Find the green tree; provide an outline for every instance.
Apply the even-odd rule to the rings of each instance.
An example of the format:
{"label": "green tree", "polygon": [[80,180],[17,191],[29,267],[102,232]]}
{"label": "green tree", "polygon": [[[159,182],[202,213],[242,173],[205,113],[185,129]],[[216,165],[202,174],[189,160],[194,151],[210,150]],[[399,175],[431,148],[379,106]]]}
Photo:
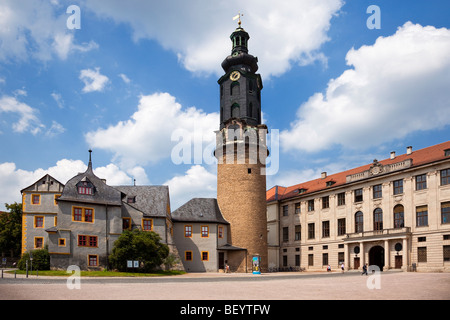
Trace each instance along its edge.
{"label": "green tree", "polygon": [[0,253],[4,254],[9,253],[11,257],[20,255],[21,249],[22,222],[22,204],[14,203],[13,205],[5,204],[5,206],[10,212],[0,213]]}
{"label": "green tree", "polygon": [[160,267],[169,254],[169,249],[167,245],[161,242],[161,238],[157,233],[150,231],[141,231],[136,229],[132,231],[124,231],[115,243],[111,254],[109,258],[112,267],[121,271],[127,271],[127,260],[137,260],[141,262],[141,266],[138,271],[143,272],[150,272]]}
{"label": "green tree", "polygon": [[[43,249],[40,249],[32,250],[31,253],[33,259],[32,262],[32,269],[35,270],[50,270],[50,255],[49,255],[47,247]],[[26,261],[28,260],[29,265],[28,268],[31,269],[30,254],[30,252],[25,252],[22,256],[18,263],[18,267],[21,271],[26,269]]]}

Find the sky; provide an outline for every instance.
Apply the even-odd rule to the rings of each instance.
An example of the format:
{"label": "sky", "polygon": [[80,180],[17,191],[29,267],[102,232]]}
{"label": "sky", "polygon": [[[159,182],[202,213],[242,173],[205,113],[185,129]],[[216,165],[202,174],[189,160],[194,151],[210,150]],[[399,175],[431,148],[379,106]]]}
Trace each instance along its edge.
{"label": "sky", "polygon": [[264,87],[261,94],[263,119],[269,130],[268,142],[271,153],[268,164],[267,190],[275,185],[289,186],[320,177],[321,172],[332,174],[389,157],[391,151],[404,155],[407,146],[419,149],[450,140],[450,2],[446,0],[417,1],[413,0],[382,1],[370,0],[245,0],[167,0],[163,1],[117,0],[0,0],[0,204],[21,202],[21,191],[48,173],[63,184],[79,172],[85,172],[91,148],[94,173],[111,185],[169,185],[172,211],[194,197],[216,197],[216,161],[211,155],[215,141],[214,131],[219,129],[219,88],[217,81],[224,73],[220,64],[231,52],[230,34],[238,27],[233,17],[242,12],[242,27],[250,34],[249,53],[257,57]]}

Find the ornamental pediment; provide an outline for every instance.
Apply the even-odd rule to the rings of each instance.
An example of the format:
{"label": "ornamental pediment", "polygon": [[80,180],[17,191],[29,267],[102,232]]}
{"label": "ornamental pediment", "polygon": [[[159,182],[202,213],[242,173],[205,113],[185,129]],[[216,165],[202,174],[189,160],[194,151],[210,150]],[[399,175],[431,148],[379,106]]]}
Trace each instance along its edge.
{"label": "ornamental pediment", "polygon": [[383,174],[397,171],[401,170],[406,169],[412,166],[412,159],[407,159],[395,163],[383,165],[375,159],[369,169],[361,172],[346,176],[346,181],[347,183],[364,179]]}

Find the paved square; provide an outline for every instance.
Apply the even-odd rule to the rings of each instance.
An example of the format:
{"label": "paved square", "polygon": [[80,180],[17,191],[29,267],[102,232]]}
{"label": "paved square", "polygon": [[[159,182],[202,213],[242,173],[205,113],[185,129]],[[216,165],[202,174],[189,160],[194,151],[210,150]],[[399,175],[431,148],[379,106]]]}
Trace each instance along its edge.
{"label": "paved square", "polygon": [[80,289],[67,289],[67,278],[53,277],[38,277],[34,276],[26,279],[22,276],[14,279],[12,275],[5,274],[5,278],[0,279],[0,299],[5,300],[18,299],[22,300],[35,299],[51,300],[72,299],[94,300],[99,299],[158,300],[319,300],[323,299],[366,300],[446,300],[450,299],[450,273],[426,273],[382,272],[379,277],[375,275],[363,276],[358,272],[337,273],[272,273],[259,275],[245,274],[223,274],[209,273],[189,274],[178,276],[150,278],[81,278]]}

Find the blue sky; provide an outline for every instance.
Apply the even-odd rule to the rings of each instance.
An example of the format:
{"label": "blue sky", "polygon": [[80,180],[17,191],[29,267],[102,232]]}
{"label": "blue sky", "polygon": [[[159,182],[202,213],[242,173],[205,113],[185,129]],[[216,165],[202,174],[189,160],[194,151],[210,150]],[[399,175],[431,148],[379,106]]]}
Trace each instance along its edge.
{"label": "blue sky", "polygon": [[[367,1],[363,0],[279,1],[254,0],[238,1],[167,0],[162,2],[133,0],[127,1],[0,0],[0,190],[0,203],[21,202],[20,191],[47,173],[64,183],[75,174],[85,170],[91,147],[95,173],[112,185],[129,184],[136,178],[136,184],[169,185],[173,210],[193,197],[216,197],[216,164],[206,157],[194,162],[194,149],[190,161],[175,164],[173,151],[179,141],[171,137],[179,131],[194,141],[200,138],[201,152],[214,141],[213,131],[219,128],[219,101],[217,81],[223,73],[220,64],[231,51],[229,36],[238,25],[232,19],[239,11],[243,13],[242,26],[250,34],[249,51],[258,58],[264,86],[262,93],[263,118],[272,133],[279,133],[279,151],[273,153],[273,160],[279,159],[278,171],[267,177],[267,188],[276,184],[288,186],[319,177],[321,172],[334,173],[388,157],[391,150],[403,155],[408,145],[418,149],[450,140],[450,25],[448,1]],[[67,22],[73,12],[65,13],[70,4],[80,8],[80,29],[68,29]],[[371,5],[378,5],[381,29],[368,29],[367,20],[376,17],[366,9]]]}

